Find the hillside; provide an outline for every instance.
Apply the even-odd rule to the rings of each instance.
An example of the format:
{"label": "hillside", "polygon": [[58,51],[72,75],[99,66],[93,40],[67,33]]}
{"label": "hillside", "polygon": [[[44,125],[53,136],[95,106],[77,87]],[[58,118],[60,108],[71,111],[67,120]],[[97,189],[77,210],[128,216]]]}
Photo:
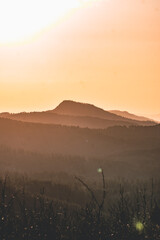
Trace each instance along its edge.
{"label": "hillside", "polygon": [[[61,103],[53,110],[51,112],[64,115],[81,116],[87,116],[100,118],[115,121],[125,121],[132,122],[132,124],[137,123],[138,125],[138,121],[144,121],[144,125],[146,121],[146,118],[142,119],[133,119],[128,116],[121,116],[115,113],[113,113],[110,111],[105,111],[105,110],[95,106],[91,104],[77,102],[69,100],[66,100]],[[149,122],[153,124],[153,120],[152,122],[149,118],[148,120]],[[138,120],[137,122],[131,120]]]}
{"label": "hillside", "polygon": [[113,126],[122,126],[139,125],[143,125],[145,126],[150,125],[154,125],[155,123],[151,121],[139,121],[126,118],[116,115],[94,106],[89,104],[79,103],[71,101],[63,101],[60,105],[53,110],[50,111],[38,112],[25,113],[25,112],[17,114],[3,113],[0,114],[0,117],[3,117],[15,120],[18,120],[27,122],[31,122],[53,124],[57,124],[69,126],[80,126],[78,127],[84,128],[89,127],[87,128],[104,129]]}
{"label": "hillside", "polygon": [[160,126],[144,127],[117,127],[109,128],[105,130],[96,130],[84,128],[82,129],[78,127],[70,127],[50,124],[30,123],[0,118],[0,133],[1,131],[0,145],[7,145],[13,148],[19,149],[21,148],[25,150],[41,152],[42,153],[55,153],[75,155],[95,157],[104,157],[112,153],[120,152],[128,150],[147,149],[159,148],[160,142]]}
{"label": "hillside", "polygon": [[67,100],[65,100],[56,107],[52,112],[59,114],[65,115],[80,116],[85,116],[96,117],[104,119],[113,120],[121,120],[125,121],[125,119],[116,115],[106,111],[91,104],[83,103]]}
{"label": "hillside", "polygon": [[160,125],[147,127],[138,126],[136,127],[112,127],[105,130],[99,129],[100,130],[93,129],[46,124],[36,123],[30,123],[8,119],[0,118],[0,131],[1,135],[0,142],[0,168],[2,172],[7,171],[14,171],[14,170],[22,172],[26,171],[31,173],[47,171],[48,172],[65,172],[68,174],[75,174],[94,177],[96,174],[96,169],[100,166],[104,167],[107,177],[125,176],[128,177],[146,177],[156,175],[158,176],[160,168],[159,154],[160,152]]}
{"label": "hillside", "polygon": [[111,110],[108,112],[115,114],[119,116],[121,116],[125,118],[131,119],[139,121],[154,121],[150,119],[145,117],[136,115],[128,112],[126,111],[115,110]]}
{"label": "hillside", "polygon": [[[1,114],[0,116],[4,118],[9,118],[9,119],[22,121],[29,122],[41,123],[50,124],[56,124],[70,126],[78,126],[82,128],[87,128],[104,129],[113,126],[123,126],[138,125],[138,123],[136,122],[132,122],[126,119],[126,121],[115,120],[111,120],[94,117],[86,116],[75,116],[63,115],[50,112],[30,112],[32,113],[28,113],[10,114],[9,113]],[[148,122],[145,124],[144,122],[144,125],[152,124]]]}

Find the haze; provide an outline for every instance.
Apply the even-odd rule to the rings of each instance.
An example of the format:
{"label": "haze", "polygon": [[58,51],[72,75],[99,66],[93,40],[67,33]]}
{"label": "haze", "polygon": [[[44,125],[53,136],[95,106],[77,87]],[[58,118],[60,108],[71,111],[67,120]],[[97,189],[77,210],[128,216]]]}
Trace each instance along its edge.
{"label": "haze", "polygon": [[23,43],[16,43],[7,45],[0,45],[0,111],[7,111],[14,112],[40,110],[52,109],[64,99],[71,99],[82,102],[89,102],[107,109],[121,109],[143,114],[145,113],[158,114],[160,111],[160,83],[159,79],[160,73],[160,0],[129,0],[113,0],[107,1],[103,1],[96,1],[84,8],[81,8],[58,23],[33,40]]}

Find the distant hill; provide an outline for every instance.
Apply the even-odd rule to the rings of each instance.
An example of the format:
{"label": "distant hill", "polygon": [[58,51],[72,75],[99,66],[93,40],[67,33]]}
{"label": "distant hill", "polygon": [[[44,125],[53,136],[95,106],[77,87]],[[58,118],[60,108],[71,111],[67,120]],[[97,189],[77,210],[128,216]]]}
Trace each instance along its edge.
{"label": "distant hill", "polygon": [[53,110],[51,112],[64,115],[81,116],[87,116],[94,117],[111,120],[115,120],[117,121],[119,120],[124,121],[132,119],[133,120],[142,121],[146,121],[153,122],[151,119],[143,117],[139,117],[135,115],[131,114],[127,112],[122,112],[117,110],[109,111],[102,109],[91,104],[77,102],[69,100],[66,100],[61,103]]}
{"label": "distant hill", "polygon": [[[84,116],[73,116],[57,114],[52,112],[33,112],[31,113],[26,113],[12,114],[6,113],[4,114],[0,114],[0,117],[16,120],[28,122],[42,123],[49,124],[56,124],[68,126],[78,126],[82,128],[91,128],[104,129],[113,126],[128,126],[133,125],[133,123],[129,121],[111,120],[103,119],[94,117]],[[136,123],[134,123],[134,125],[139,125]]]}
{"label": "distant hill", "polygon": [[2,113],[1,112],[0,117],[28,122],[32,122],[53,124],[57,124],[69,126],[78,126],[84,128],[88,127],[89,128],[102,129],[107,128],[113,126],[119,126],[142,125],[146,126],[151,125],[155,125],[155,123],[151,121],[140,121],[134,120],[127,118],[122,117],[104,110],[93,105],[89,104],[79,103],[71,101],[63,101],[60,105],[53,110],[42,112],[37,112],[25,113],[25,112],[17,114]]}
{"label": "distant hill", "polygon": [[108,111],[119,116],[121,116],[125,118],[136,120],[141,121],[154,121],[150,119],[142,116],[137,116],[139,115],[132,114],[126,111],[114,110],[112,110]]}
{"label": "distant hill", "polygon": [[100,118],[110,120],[120,120],[125,121],[125,119],[121,117],[104,110],[95,106],[91,104],[77,102],[69,100],[66,100],[64,101],[58,105],[55,109],[50,112],[53,112],[59,114],[65,115],[80,116],[87,116]]}

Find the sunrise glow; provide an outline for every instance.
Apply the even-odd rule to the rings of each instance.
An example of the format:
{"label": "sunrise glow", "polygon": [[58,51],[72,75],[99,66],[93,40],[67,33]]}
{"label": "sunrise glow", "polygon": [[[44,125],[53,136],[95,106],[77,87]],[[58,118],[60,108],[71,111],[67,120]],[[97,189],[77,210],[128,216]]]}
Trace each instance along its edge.
{"label": "sunrise glow", "polygon": [[38,111],[51,109],[65,99],[69,99],[84,102],[92,103],[105,109],[112,110],[120,109],[142,115],[154,117],[159,121],[160,97],[159,91],[160,87],[159,75],[160,77],[160,27],[160,1],[156,0],[131,0],[129,1],[123,0],[9,0],[0,0],[0,111],[9,111],[13,112],[26,111]]}
{"label": "sunrise glow", "polygon": [[4,0],[6,1],[0,0],[0,43],[6,43],[24,41],[38,34],[50,26],[56,23],[68,14],[71,14],[75,10],[93,1],[93,0],[52,0]]}
{"label": "sunrise glow", "polygon": [[0,240],[61,240],[65,239],[120,240],[143,240],[147,239],[160,240],[160,98],[160,0],[0,0]]}

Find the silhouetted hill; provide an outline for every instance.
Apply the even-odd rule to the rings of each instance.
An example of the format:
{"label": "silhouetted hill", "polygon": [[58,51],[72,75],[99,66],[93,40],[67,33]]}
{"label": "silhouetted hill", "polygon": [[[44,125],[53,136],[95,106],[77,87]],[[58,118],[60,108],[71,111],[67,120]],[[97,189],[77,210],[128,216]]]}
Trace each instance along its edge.
{"label": "silhouetted hill", "polygon": [[42,153],[52,153],[65,154],[85,156],[96,157],[104,157],[112,153],[116,153],[130,150],[159,148],[160,144],[160,125],[149,127],[115,127],[109,128],[105,130],[98,130],[83,128],[62,126],[58,125],[34,123],[30,123],[0,118],[0,131],[1,135],[0,140],[0,145],[7,145],[13,148],[19,149],[21,148],[25,150],[41,152]]}
{"label": "silhouetted hill", "polygon": [[141,121],[154,121],[150,119],[142,116],[138,116],[134,114],[132,114],[126,111],[114,110],[112,110],[108,111],[119,116],[121,116],[125,118],[136,120]]}
{"label": "silhouetted hill", "polygon": [[89,128],[93,128],[102,129],[107,128],[113,126],[119,126],[142,125],[153,125],[156,123],[149,121],[138,121],[130,119],[125,118],[108,112],[89,104],[78,103],[71,101],[64,101],[55,109],[50,111],[25,113],[25,112],[17,114],[13,114],[5,113],[0,114],[0,117],[10,118],[11,119],[29,122],[45,123],[53,124],[57,124],[69,126],[78,126],[84,128],[88,127]]}
{"label": "silhouetted hill", "polygon": [[148,119],[148,121],[147,122],[145,118],[144,121],[142,119],[138,120],[139,119],[133,119],[129,117],[121,116],[117,114],[113,113],[109,111],[105,111],[105,110],[95,106],[91,104],[77,102],[69,100],[66,100],[61,103],[54,109],[55,110],[50,111],[58,114],[76,116],[86,116],[100,118],[109,120],[114,121],[122,121],[130,123],[133,125],[154,125],[154,121]]}
{"label": "silhouetted hill", "polygon": [[51,178],[58,178],[55,176],[59,175],[61,177],[61,181],[66,183],[66,176],[81,176],[86,177],[91,179],[94,178],[97,180],[97,170],[100,166],[104,170],[106,179],[110,178],[127,177],[128,179],[133,178],[146,178],[159,177],[160,165],[159,154],[160,156],[160,148],[158,149],[147,150],[127,151],[119,153],[115,153],[111,154],[106,157],[102,158],[97,158],[74,155],[49,154],[27,151],[20,149],[16,150],[9,147],[4,146],[0,146],[0,173],[9,172],[7,171],[34,174],[40,173],[40,178],[43,176]]}
{"label": "silhouetted hill", "polygon": [[[25,150],[41,152],[42,153],[57,153],[74,155],[93,156],[105,156],[107,151],[111,152],[115,151],[114,146],[112,138],[108,137],[104,135],[98,130],[82,129],[78,127],[70,127],[50,124],[30,123],[0,118],[0,131],[1,133],[0,144],[9,146],[17,149],[21,148]],[[117,151],[122,146],[121,142],[118,148],[117,146]]]}
{"label": "silhouetted hill", "polygon": [[103,167],[108,177],[124,176],[125,177],[139,177],[158,176],[160,168],[159,154],[160,152],[160,125],[145,127],[140,126],[124,127],[117,126],[106,129],[93,129],[55,125],[51,124],[31,123],[25,122],[2,118],[0,118],[0,171],[19,171],[21,172],[28,171],[32,173],[47,171],[52,173],[57,171],[75,175],[76,174],[80,174],[86,176],[96,176],[96,170],[99,166]]}
{"label": "silhouetted hill", "polygon": [[109,111],[106,111],[102,109],[91,104],[83,103],[67,100],[65,100],[56,107],[52,112],[65,115],[80,116],[87,116],[100,118],[109,120],[122,121],[130,121],[129,117],[127,120],[127,117],[121,116],[118,115]]}
{"label": "silhouetted hill", "polygon": [[90,104],[75,102],[76,101],[65,100],[56,107],[52,112],[65,115],[80,116],[85,116],[96,117],[111,120],[125,120],[124,118],[118,117],[114,114],[108,112],[102,109]]}
{"label": "silhouetted hill", "polygon": [[[104,129],[113,126],[123,126],[138,125],[137,121],[133,123],[133,122],[121,120],[111,120],[93,117],[85,116],[75,116],[63,115],[50,112],[30,112],[32,113],[28,113],[10,114],[8,113],[0,115],[2,117],[8,118],[10,119],[28,122],[42,123],[49,124],[56,124],[70,126],[78,126],[82,128],[91,128]],[[143,125],[149,125],[152,123],[147,122],[148,123]]]}

